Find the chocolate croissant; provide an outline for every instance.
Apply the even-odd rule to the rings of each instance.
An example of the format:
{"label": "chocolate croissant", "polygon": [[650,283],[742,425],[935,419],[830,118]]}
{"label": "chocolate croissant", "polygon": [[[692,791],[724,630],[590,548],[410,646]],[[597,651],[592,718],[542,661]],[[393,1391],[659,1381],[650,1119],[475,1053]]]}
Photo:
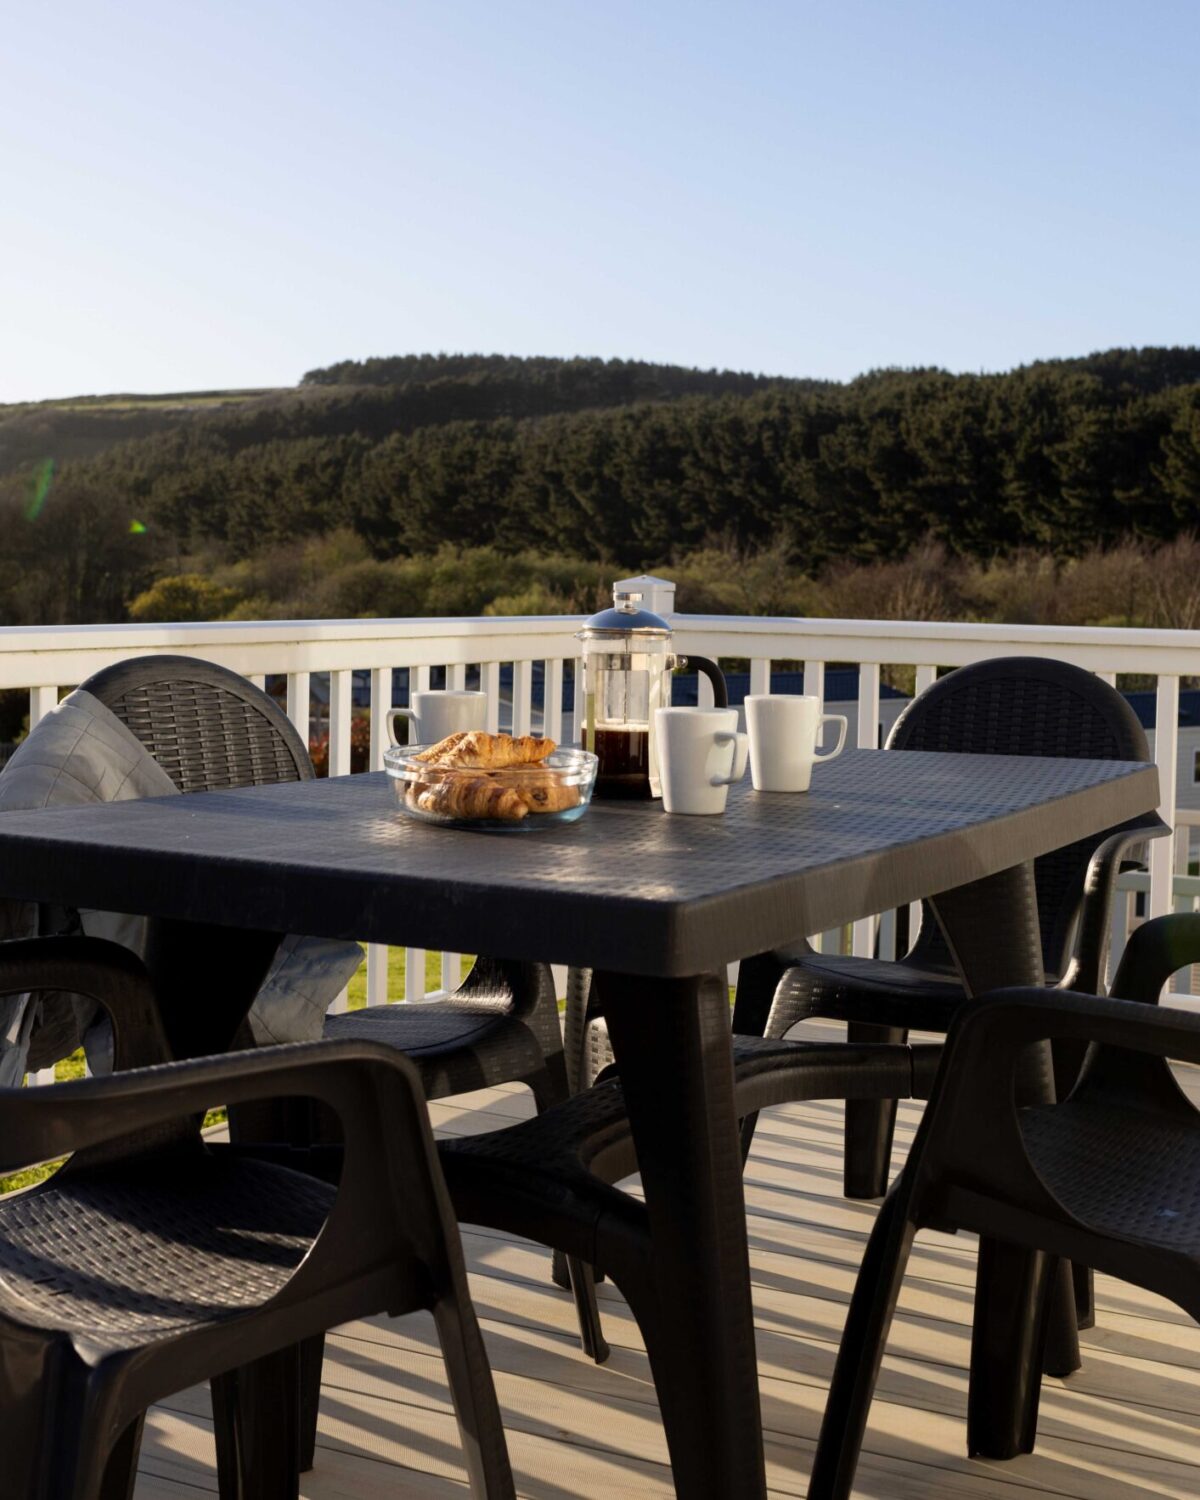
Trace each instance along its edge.
{"label": "chocolate croissant", "polygon": [[415,787],[417,808],[425,812],[462,818],[489,818],[506,821],[519,821],[525,817],[530,809],[516,790],[502,785],[486,776],[457,776],[444,779],[432,785]]}

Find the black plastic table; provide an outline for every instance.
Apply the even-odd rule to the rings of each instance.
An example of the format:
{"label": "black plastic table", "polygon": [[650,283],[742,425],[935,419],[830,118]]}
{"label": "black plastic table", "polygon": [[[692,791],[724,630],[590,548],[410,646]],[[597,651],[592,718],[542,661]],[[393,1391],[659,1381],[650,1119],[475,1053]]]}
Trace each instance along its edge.
{"label": "black plastic table", "polygon": [[[667,1325],[655,1373],[689,1392],[689,1441],[671,1444],[679,1494],[745,1500],[766,1494],[726,987],[702,981],[727,963],[922,897],[950,893],[935,903],[971,990],[1042,982],[1031,859],[1156,807],[1157,770],[1144,764],[853,750],[817,770],[809,795],[769,794],[734,787],[724,818],[670,817],[653,804],[595,803],[582,821],[540,833],[490,834],[446,831],[402,818],[384,776],[369,775],[0,817],[0,895],[156,916],[151,966],[168,1007],[167,1028],[178,1056],[227,1049],[283,931],[562,963],[594,969],[621,1074],[642,1179]],[[987,911],[987,943],[979,943],[974,915]]]}

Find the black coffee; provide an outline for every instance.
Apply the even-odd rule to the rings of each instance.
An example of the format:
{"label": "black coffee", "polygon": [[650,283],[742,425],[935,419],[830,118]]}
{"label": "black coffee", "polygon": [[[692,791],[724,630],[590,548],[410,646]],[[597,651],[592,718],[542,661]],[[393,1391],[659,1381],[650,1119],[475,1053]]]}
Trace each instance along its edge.
{"label": "black coffee", "polygon": [[602,798],[649,799],[651,795],[649,776],[649,735],[646,729],[596,729],[592,747],[598,758],[598,770],[594,796]]}

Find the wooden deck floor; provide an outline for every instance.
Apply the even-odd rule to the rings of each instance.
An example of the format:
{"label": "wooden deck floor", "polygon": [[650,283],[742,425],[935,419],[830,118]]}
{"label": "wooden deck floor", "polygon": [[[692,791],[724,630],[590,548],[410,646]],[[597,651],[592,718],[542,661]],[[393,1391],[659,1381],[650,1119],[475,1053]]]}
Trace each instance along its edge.
{"label": "wooden deck floor", "polygon": [[[1121,1500],[1150,1495],[1192,1500],[1200,1493],[1200,1329],[1180,1311],[1123,1284],[1099,1279],[1097,1327],[1084,1335],[1084,1369],[1068,1381],[1046,1380],[1037,1453],[1005,1464],[968,1461],[963,1447],[973,1255],[970,1241],[929,1234],[919,1239],[880,1382],[856,1493],[880,1500],[1046,1500]],[[574,1339],[571,1300],[549,1284],[547,1252],[519,1241],[467,1229],[464,1233],[473,1291],[496,1376],[519,1493],[534,1500],[668,1496],[672,1491],[655,1398],[637,1328],[611,1285],[599,1289],[613,1358],[601,1368],[584,1361]],[[840,1195],[840,1104],[817,1104],[772,1110],[760,1126],[746,1178],[769,1483],[772,1496],[804,1496],[818,1421],[850,1291],[875,1208],[845,1201]],[[382,1319],[349,1325],[331,1338],[325,1377],[317,1467],[301,1483],[305,1500],[371,1500],[402,1495],[438,1500],[467,1494],[431,1321],[421,1314],[395,1323]],[[217,1489],[207,1391],[199,1387],[155,1409],[149,1419],[135,1500],[194,1500]],[[434,1107],[437,1127],[452,1134],[490,1128],[528,1112],[523,1091],[493,1090]],[[919,1107],[905,1105],[897,1150],[908,1149]]]}

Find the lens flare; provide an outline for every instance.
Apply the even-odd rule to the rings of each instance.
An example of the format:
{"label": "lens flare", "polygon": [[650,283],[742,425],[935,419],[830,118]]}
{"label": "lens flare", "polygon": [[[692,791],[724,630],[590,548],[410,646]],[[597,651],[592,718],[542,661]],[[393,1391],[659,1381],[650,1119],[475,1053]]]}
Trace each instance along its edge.
{"label": "lens flare", "polygon": [[47,458],[36,467],[31,481],[29,497],[25,511],[26,519],[32,522],[37,520],[43,509],[53,481],[55,463],[53,458]]}

